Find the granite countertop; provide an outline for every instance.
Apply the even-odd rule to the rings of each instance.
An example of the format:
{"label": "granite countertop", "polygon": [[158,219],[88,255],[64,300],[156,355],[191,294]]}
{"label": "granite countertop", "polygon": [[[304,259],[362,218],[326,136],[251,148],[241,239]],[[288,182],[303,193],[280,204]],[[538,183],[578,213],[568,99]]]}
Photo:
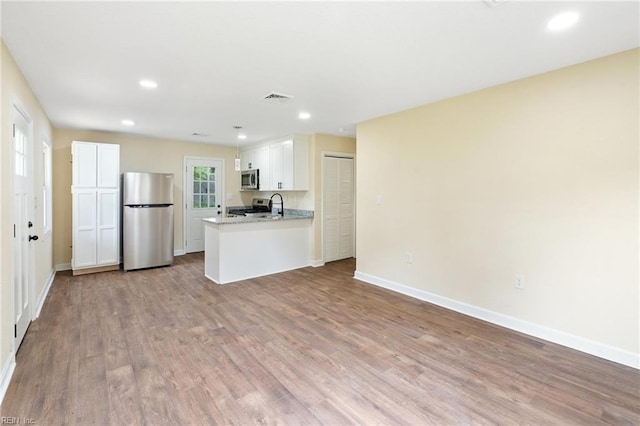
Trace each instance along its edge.
{"label": "granite countertop", "polygon": [[217,224],[234,224],[249,223],[266,222],[308,219],[312,219],[314,216],[314,212],[309,210],[285,209],[285,215],[281,216],[277,214],[272,214],[266,217],[247,216],[229,217],[219,217],[203,218],[202,221]]}

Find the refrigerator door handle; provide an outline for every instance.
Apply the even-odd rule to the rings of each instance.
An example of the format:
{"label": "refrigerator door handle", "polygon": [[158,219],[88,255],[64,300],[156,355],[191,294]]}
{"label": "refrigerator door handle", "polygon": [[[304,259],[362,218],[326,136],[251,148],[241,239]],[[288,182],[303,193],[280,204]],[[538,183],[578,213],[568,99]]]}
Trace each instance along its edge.
{"label": "refrigerator door handle", "polygon": [[124,207],[135,208],[164,208],[169,207],[174,205],[172,204],[129,204],[124,206]]}

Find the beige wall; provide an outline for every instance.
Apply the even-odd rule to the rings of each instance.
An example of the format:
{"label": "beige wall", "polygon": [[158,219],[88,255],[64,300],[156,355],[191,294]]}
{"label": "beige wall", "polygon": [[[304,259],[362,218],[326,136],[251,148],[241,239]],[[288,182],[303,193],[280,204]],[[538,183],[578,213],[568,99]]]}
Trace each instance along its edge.
{"label": "beige wall", "polygon": [[130,135],[100,132],[63,129],[55,129],[54,136],[53,172],[54,176],[53,188],[54,208],[54,265],[67,265],[71,262],[72,221],[71,214],[72,200],[70,191],[71,181],[71,144],[73,140],[104,143],[116,143],[120,145],[120,166],[121,172],[133,171],[175,173],[175,197],[176,201],[174,234],[176,251],[184,250],[183,229],[183,211],[182,207],[184,171],[183,173],[184,156],[218,158],[225,159],[225,196],[233,196],[231,200],[226,201],[226,205],[241,204],[239,193],[239,178],[233,167],[236,149],[232,147],[149,138]]}
{"label": "beige wall", "polygon": [[[639,226],[639,49],[604,58],[358,124],[358,159],[357,270],[370,276],[411,287],[582,338],[635,355],[640,354],[638,250]],[[526,289],[514,289],[514,274],[524,274]],[[404,252],[413,252],[414,263],[404,263]],[[382,195],[382,205],[375,205],[376,194]]]}
{"label": "beige wall", "polygon": [[30,218],[34,224],[33,232],[41,238],[32,243],[35,267],[33,276],[35,289],[32,299],[34,309],[53,273],[52,256],[52,234],[43,234],[43,212],[41,200],[41,194],[43,182],[43,172],[42,145],[43,139],[52,140],[50,122],[3,41],[1,45],[1,128],[0,132],[1,144],[0,177],[1,191],[0,220],[2,232],[0,247],[1,278],[0,291],[0,371],[12,357],[14,333],[13,302],[13,266],[12,262],[13,224],[13,195],[12,128],[14,103],[19,103],[28,115],[31,121],[34,160],[33,165],[33,193],[36,198]]}

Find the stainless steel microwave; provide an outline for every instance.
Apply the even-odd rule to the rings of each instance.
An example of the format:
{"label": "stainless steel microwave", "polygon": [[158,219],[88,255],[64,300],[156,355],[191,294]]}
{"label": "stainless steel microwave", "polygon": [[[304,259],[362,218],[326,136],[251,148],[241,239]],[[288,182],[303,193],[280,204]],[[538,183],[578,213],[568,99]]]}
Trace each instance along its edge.
{"label": "stainless steel microwave", "polygon": [[252,169],[248,170],[241,171],[241,190],[259,190],[259,169]]}

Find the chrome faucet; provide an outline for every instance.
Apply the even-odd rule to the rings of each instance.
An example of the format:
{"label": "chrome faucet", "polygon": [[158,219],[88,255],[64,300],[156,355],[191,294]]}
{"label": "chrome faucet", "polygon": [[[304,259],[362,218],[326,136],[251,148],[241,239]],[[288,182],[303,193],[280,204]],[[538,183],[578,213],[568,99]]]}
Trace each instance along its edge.
{"label": "chrome faucet", "polygon": [[276,195],[280,197],[280,201],[281,209],[279,213],[283,218],[284,216],[284,204],[282,195],[279,193],[274,193],[270,198],[271,202],[273,198]]}

